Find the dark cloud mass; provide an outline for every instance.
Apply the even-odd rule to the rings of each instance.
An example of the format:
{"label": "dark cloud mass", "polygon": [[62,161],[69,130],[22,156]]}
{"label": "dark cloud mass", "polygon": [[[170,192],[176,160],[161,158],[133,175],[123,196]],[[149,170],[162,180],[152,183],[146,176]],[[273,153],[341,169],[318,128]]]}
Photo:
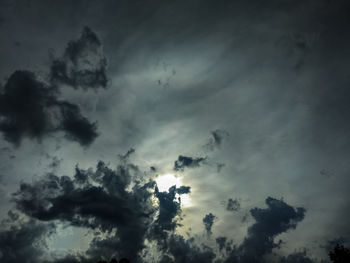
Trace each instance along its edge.
{"label": "dark cloud mass", "polygon": [[21,222],[12,218],[12,225],[7,228],[8,229],[0,231],[0,262],[6,263],[21,262],[28,262],[33,263],[42,261],[42,257],[45,252],[45,246],[46,246],[48,237],[55,232],[54,224],[47,224],[39,223],[34,220],[30,220],[25,222]]}
{"label": "dark cloud mass", "polygon": [[[81,170],[77,165],[73,177],[60,176],[50,173],[39,180],[32,183],[21,183],[19,190],[12,195],[17,211],[22,213],[29,218],[29,223],[16,224],[10,231],[5,229],[6,223],[19,221],[19,213],[10,211],[8,215],[9,219],[3,223],[3,227],[0,233],[0,243],[7,245],[2,247],[1,254],[6,263],[28,257],[30,262],[39,261],[45,254],[41,245],[55,232],[57,222],[92,230],[94,234],[88,248],[84,254],[74,253],[67,254],[63,257],[55,259],[51,262],[94,262],[102,257],[108,259],[114,257],[128,256],[134,262],[145,262],[141,253],[146,247],[145,242],[154,242],[161,254],[160,262],[213,262],[217,256],[214,249],[197,240],[193,237],[185,238],[175,232],[182,220],[180,194],[190,194],[190,187],[186,186],[177,187],[172,185],[167,192],[159,192],[156,182],[151,179],[139,181],[139,177],[142,173],[136,165],[130,163],[123,159],[114,171],[101,161],[97,164],[96,169]],[[305,208],[294,208],[282,201],[270,197],[266,199],[267,208],[253,208],[250,212],[256,222],[248,228],[248,234],[241,244],[232,246],[227,237],[217,237],[216,241],[220,251],[224,250],[228,255],[224,262],[255,263],[263,262],[263,256],[271,253],[273,248],[278,248],[280,244],[274,242],[274,237],[293,228],[304,218]],[[202,220],[206,231],[210,235],[216,216],[209,212]],[[282,258],[286,262],[292,258],[303,258],[301,254]],[[156,197],[157,203],[153,202]],[[37,243],[41,244],[38,248]]]}
{"label": "dark cloud mass", "polygon": [[227,237],[217,237],[219,238],[215,238],[217,239],[215,240],[218,245],[220,251],[224,249],[226,245],[227,239]]}
{"label": "dark cloud mass", "polygon": [[183,237],[179,235],[173,235],[169,238],[168,245],[169,249],[168,251],[169,255],[164,256],[160,262],[179,263],[194,263],[198,262],[209,263],[213,262],[216,255],[210,247],[203,246],[199,246],[195,243],[194,239],[187,239],[187,240]]}
{"label": "dark cloud mass", "polygon": [[217,217],[211,213],[210,213],[206,215],[205,216],[202,221],[203,221],[204,226],[207,233],[207,234],[211,234],[212,233],[211,230],[214,223],[214,221]]}
{"label": "dark cloud mass", "polygon": [[173,232],[179,224],[178,220],[181,212],[181,197],[179,197],[177,202],[176,194],[186,194],[190,192],[190,187],[183,186],[179,188],[175,186],[170,187],[168,192],[159,192],[158,186],[155,189],[155,196],[158,200],[159,204],[159,212],[158,216],[153,225],[149,234],[150,239],[156,240],[161,248],[165,250],[168,248],[167,241],[168,235],[169,237],[169,232]]}
{"label": "dark cloud mass", "polygon": [[0,263],[85,263],[108,262],[125,257],[136,263],[326,263],[337,258],[337,252],[349,257],[350,227],[350,176],[350,72],[350,1],[346,0],[234,0],[193,0],[189,1],[147,0],[59,0],[0,0],[0,54]]}
{"label": "dark cloud mass", "polygon": [[199,167],[201,163],[203,163],[204,162],[206,158],[204,158],[200,157],[196,158],[185,156],[179,155],[178,159],[174,162],[174,170],[177,171],[183,171],[186,167],[191,168]]}
{"label": "dark cloud mass", "polygon": [[[22,183],[18,191],[13,194],[13,199],[18,210],[30,218],[31,223],[12,228],[11,232],[4,230],[0,233],[0,242],[7,245],[1,251],[6,263],[12,260],[17,260],[30,255],[31,262],[40,258],[44,253],[33,245],[39,242],[44,242],[54,231],[56,222],[66,223],[73,226],[94,230],[94,236],[85,255],[73,254],[68,254],[62,258],[58,258],[53,262],[93,262],[101,258],[121,257],[126,255],[135,262],[143,262],[140,252],[145,248],[145,241],[151,242],[155,241],[162,255],[159,262],[213,262],[217,256],[212,248],[199,242],[193,237],[186,239],[182,236],[175,233],[176,228],[180,226],[181,214],[181,201],[175,196],[190,193],[190,187],[184,186],[177,188],[173,185],[168,192],[159,192],[155,182],[151,180],[141,183],[137,178],[140,173],[137,166],[123,161],[114,171],[102,162],[98,163],[95,170],[91,169],[86,170],[80,169],[77,165],[73,178],[66,176],[58,176],[50,173],[40,180],[32,183]],[[271,253],[273,248],[278,248],[280,244],[274,242],[274,237],[293,228],[304,218],[305,208],[294,208],[282,201],[270,197],[265,200],[268,208],[253,208],[250,212],[256,222],[248,228],[248,234],[240,246],[233,246],[227,242],[227,237],[217,237],[216,241],[221,252],[224,248],[229,253],[224,262],[261,263],[263,256]],[[206,232],[210,235],[216,216],[209,212],[203,219]],[[297,254],[281,258],[281,263],[296,259],[300,262],[308,262],[306,255]],[[17,219],[17,214],[10,212],[9,217]],[[154,196],[158,201],[158,206],[151,200]],[[28,230],[32,233],[24,239],[20,235],[27,235]],[[16,254],[17,249],[22,250]],[[19,239],[18,242],[12,235]]]}
{"label": "dark cloud mass", "polygon": [[59,131],[63,131],[67,138],[77,141],[82,145],[88,145],[97,137],[96,124],[91,122],[81,114],[79,107],[77,105],[58,99],[56,90],[39,80],[35,74],[29,71],[15,71],[9,78],[4,87],[4,91],[0,96],[0,130],[3,134],[5,139],[18,146],[24,138],[36,139],[40,140],[49,135]]}
{"label": "dark cloud mass", "polygon": [[[33,184],[22,183],[19,190],[13,195],[17,208],[28,216],[43,221],[49,221],[58,220],[69,223],[70,225],[99,230],[109,235],[107,239],[102,239],[98,236],[95,236],[87,253],[91,258],[99,258],[102,250],[105,256],[114,256],[117,252],[135,259],[138,253],[143,247],[143,240],[152,220],[152,214],[155,212],[150,199],[152,194],[148,191],[154,187],[154,182],[149,182],[142,185],[137,184],[133,186],[133,191],[129,192],[125,189],[131,184],[131,172],[137,172],[133,166],[120,166],[114,171],[107,167],[103,162],[99,162],[95,172],[82,170],[77,167],[74,181],[69,177],[49,174],[43,179]],[[116,234],[111,234],[112,230],[117,230]]]}
{"label": "dark cloud mass", "polygon": [[98,37],[89,27],[85,27],[82,32],[80,38],[69,42],[65,50],[63,57],[59,59],[54,59],[51,68],[51,81],[54,83],[61,83],[77,88],[90,89],[88,88],[96,89],[101,88],[106,88],[107,84],[107,78],[106,74],[107,60],[103,53],[102,44]]}
{"label": "dark cloud mass", "polygon": [[[179,188],[171,187],[168,192],[159,192],[156,186],[154,194],[159,202],[158,217],[153,221],[157,209],[153,204],[151,199],[153,195],[152,190],[155,186],[155,181],[150,181],[143,184],[132,181],[132,175],[139,172],[135,165],[127,164],[118,166],[116,170],[111,170],[103,162],[99,162],[95,171],[89,170],[81,170],[77,166],[73,181],[69,176],[57,176],[53,174],[48,174],[41,180],[32,184],[22,183],[19,190],[13,195],[17,209],[32,218],[45,222],[60,221],[78,227],[83,227],[97,231],[101,234],[95,235],[86,254],[88,259],[94,261],[103,255],[109,257],[126,255],[132,259],[137,261],[138,254],[144,247],[144,241],[146,237],[151,240],[155,240],[165,249],[169,249],[168,244],[169,232],[173,232],[179,224],[176,218],[181,213],[180,202],[176,198],[176,194],[186,194],[190,192],[190,188],[185,186]],[[132,192],[126,191],[132,184]],[[108,236],[102,239],[102,233]]]}
{"label": "dark cloud mass", "polygon": [[238,199],[234,199],[234,200],[231,198],[229,198],[226,205],[226,210],[231,211],[238,211],[241,207],[240,201]]}
{"label": "dark cloud mass", "polygon": [[264,255],[271,253],[273,249],[279,247],[280,243],[275,243],[274,238],[278,235],[291,229],[295,229],[297,225],[305,216],[305,209],[300,207],[298,208],[294,208],[283,201],[268,197],[265,202],[269,208],[254,208],[250,210],[250,213],[256,222],[248,228],[248,234],[241,245],[236,249],[234,249],[229,257],[225,262],[228,262],[238,260],[243,263],[254,262],[264,262]]}

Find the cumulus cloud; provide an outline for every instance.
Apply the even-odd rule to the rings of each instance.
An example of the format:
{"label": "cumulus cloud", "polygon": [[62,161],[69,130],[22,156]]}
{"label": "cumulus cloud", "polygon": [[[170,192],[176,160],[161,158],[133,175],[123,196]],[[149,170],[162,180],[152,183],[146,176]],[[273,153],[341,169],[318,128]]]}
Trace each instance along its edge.
{"label": "cumulus cloud", "polygon": [[89,27],[85,27],[83,30],[79,39],[70,41],[65,50],[63,57],[54,60],[51,67],[51,82],[58,84],[65,84],[75,88],[91,89],[106,88],[107,84],[107,74],[106,76],[107,60],[105,56],[104,56],[102,44],[96,33],[92,31]]}
{"label": "cumulus cloud", "polygon": [[86,146],[92,143],[97,136],[97,127],[96,123],[91,123],[87,118],[82,115],[78,106],[67,101],[59,99],[56,90],[42,81],[33,73],[29,71],[15,71],[9,78],[4,87],[4,91],[0,95],[0,130],[3,134],[5,139],[17,146],[21,144],[22,138],[38,139],[39,141],[46,136],[62,130],[67,138],[78,142],[82,145]]}

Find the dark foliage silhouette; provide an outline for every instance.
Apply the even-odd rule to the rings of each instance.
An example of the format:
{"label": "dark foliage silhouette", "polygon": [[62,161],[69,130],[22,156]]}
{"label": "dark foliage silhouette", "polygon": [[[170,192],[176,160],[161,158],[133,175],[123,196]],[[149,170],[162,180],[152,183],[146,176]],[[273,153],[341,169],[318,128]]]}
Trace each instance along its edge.
{"label": "dark foliage silhouette", "polygon": [[335,263],[349,263],[350,261],[350,248],[346,247],[345,247],[342,245],[337,244],[333,250],[329,252],[329,256],[332,262]]}

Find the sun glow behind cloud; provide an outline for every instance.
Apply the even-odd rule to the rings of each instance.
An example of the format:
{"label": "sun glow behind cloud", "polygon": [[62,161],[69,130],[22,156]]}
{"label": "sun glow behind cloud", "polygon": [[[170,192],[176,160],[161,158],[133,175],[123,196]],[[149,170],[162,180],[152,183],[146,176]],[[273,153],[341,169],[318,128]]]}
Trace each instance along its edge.
{"label": "sun glow behind cloud", "polygon": [[[155,180],[157,184],[158,188],[160,192],[168,192],[169,188],[175,185],[177,188],[183,186],[182,182],[181,177],[177,176],[173,174],[165,174],[157,177]],[[177,193],[176,197],[178,198],[179,196],[181,200],[181,204],[183,207],[187,207],[191,206],[190,194],[182,194],[180,197]]]}

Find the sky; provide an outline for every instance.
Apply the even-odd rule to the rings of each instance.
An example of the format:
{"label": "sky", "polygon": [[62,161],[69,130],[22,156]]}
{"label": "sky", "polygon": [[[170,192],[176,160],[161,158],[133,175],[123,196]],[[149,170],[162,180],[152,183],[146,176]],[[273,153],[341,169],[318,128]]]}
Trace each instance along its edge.
{"label": "sky", "polygon": [[303,0],[235,1],[193,0],[189,1],[151,0],[52,1],[38,0],[0,0],[0,262],[88,263],[125,257],[136,263],[328,263],[328,252],[337,243],[349,245],[350,241],[350,161],[350,72],[349,0]]}

